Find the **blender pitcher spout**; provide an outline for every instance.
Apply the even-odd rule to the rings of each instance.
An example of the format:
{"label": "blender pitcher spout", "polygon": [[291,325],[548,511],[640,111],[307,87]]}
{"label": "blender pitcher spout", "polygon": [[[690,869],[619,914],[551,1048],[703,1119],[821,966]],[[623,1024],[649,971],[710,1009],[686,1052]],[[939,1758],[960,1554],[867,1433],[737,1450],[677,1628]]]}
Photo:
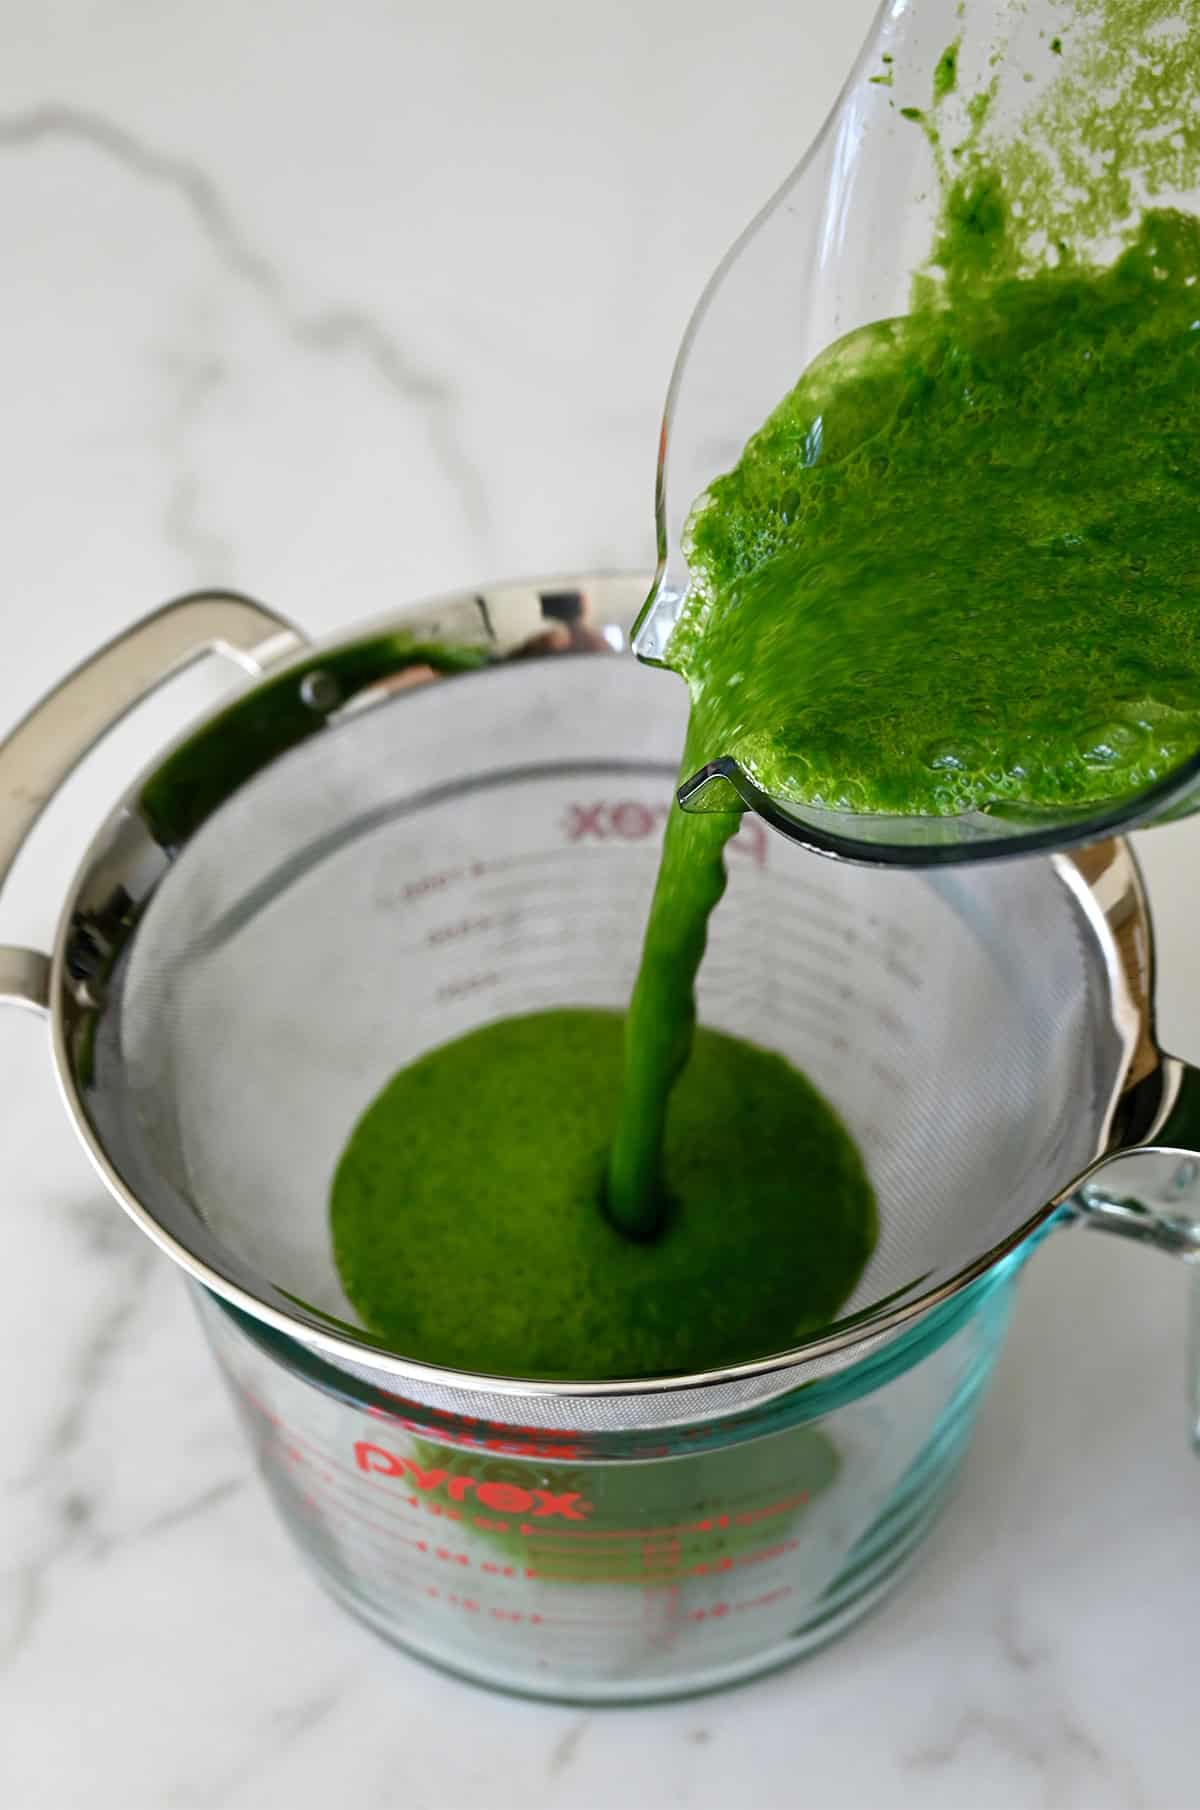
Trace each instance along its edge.
{"label": "blender pitcher spout", "polygon": [[[677,805],[686,812],[713,814],[754,813],[770,828],[807,852],[868,867],[933,867],[967,860],[978,841],[989,835],[985,824],[965,818],[939,819],[920,816],[905,818],[872,814],[846,808],[793,806],[761,789],[737,759],[727,755],[709,760],[678,787]],[[1027,852],[1027,841],[1020,850],[991,850],[994,854]],[[1045,841],[1056,848],[1059,839],[1052,834]]]}
{"label": "blender pitcher spout", "polygon": [[732,814],[757,809],[753,786],[736,761],[724,756],[707,763],[679,786],[676,795],[678,804],[685,811],[709,814]]}

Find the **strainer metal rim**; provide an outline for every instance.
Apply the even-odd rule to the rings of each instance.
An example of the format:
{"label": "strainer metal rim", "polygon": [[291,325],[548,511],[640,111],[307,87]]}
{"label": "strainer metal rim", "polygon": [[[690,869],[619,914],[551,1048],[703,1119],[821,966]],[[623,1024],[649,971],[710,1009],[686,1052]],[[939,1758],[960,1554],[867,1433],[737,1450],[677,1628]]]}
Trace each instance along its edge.
{"label": "strainer metal rim", "polygon": [[[1143,1145],[1169,1109],[1174,1059],[1163,1057],[1153,1039],[1151,991],[1152,934],[1140,873],[1129,845],[1117,839],[1077,856],[1057,855],[1049,858],[1101,933],[1111,980],[1114,1021],[1125,1054],[1104,1120],[1105,1137],[1091,1164],[1010,1233],[946,1279],[909,1300],[878,1305],[786,1351],[687,1375],[577,1381],[497,1375],[422,1363],[377,1345],[351,1327],[340,1329],[271,1285],[249,1286],[245,1268],[230,1252],[228,1270],[209,1263],[163,1226],[110,1162],[81,1095],[68,1037],[77,1013],[89,1009],[87,986],[71,974],[70,953],[80,902],[98,865],[111,853],[114,827],[137,822],[141,790],[173,754],[231,710],[245,712],[270,684],[306,678],[339,653],[387,635],[418,638],[464,609],[488,626],[488,636],[449,636],[459,646],[491,647],[495,659],[545,657],[576,648],[530,646],[506,633],[513,606],[527,625],[529,597],[561,599],[565,592],[596,600],[601,625],[606,601],[619,608],[621,620],[612,624],[626,636],[646,581],[637,575],[608,573],[459,592],[407,608],[363,629],[336,636],[268,666],[265,677],[240,693],[234,703],[207,715],[152,762],[99,826],[69,888],[54,940],[48,1000],[56,1081],[76,1134],[109,1192],[148,1236],[194,1279],[247,1314],[337,1360],[415,1383],[501,1396],[552,1399],[644,1396],[702,1389],[790,1371],[802,1374],[809,1365],[902,1330],[979,1278],[1036,1232],[1085,1178],[1118,1151]],[[1119,947],[1113,930],[1121,922],[1134,929],[1128,947]],[[1092,858],[1093,879],[1082,871],[1082,858]],[[162,853],[146,828],[145,843]]]}

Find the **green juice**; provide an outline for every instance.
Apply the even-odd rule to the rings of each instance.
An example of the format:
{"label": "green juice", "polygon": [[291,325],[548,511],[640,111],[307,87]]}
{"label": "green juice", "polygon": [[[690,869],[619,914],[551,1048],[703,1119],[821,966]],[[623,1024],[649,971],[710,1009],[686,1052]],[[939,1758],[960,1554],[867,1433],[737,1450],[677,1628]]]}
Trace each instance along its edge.
{"label": "green juice", "polygon": [[[947,815],[999,802],[1038,807],[1111,803],[1165,775],[1200,745],[1200,221],[1176,212],[1148,212],[1111,268],[1094,271],[1070,262],[1026,278],[1008,276],[1003,194],[959,193],[940,250],[953,273],[969,259],[970,272],[923,310],[859,330],[821,356],[750,443],[737,467],[714,484],[691,521],[689,560],[697,584],[665,655],[691,686],[696,766],[720,754],[735,755],[764,790],[801,803],[851,811]],[[979,281],[990,256],[1001,274],[993,284]]]}
{"label": "green juice", "polygon": [[665,658],[690,684],[695,765],[732,754],[764,790],[797,803],[854,812],[948,815],[988,806],[1023,809],[1111,805],[1163,777],[1200,747],[1200,435],[1200,220],[1156,200],[1200,187],[1200,36],[1196,7],[1159,0],[1078,0],[1060,9],[1061,35],[1045,34],[1024,79],[1047,78],[1044,89],[1003,128],[995,122],[1000,82],[994,59],[971,94],[960,94],[960,42],[947,45],[922,96],[891,57],[879,76],[897,131],[926,137],[941,206],[928,259],[914,277],[908,314],[858,327],[815,360],[724,476],[695,504],[686,537],[692,587]]}
{"label": "green juice", "polygon": [[501,1020],[427,1054],[398,1073],[361,1118],[337,1169],[332,1192],[332,1244],[344,1288],[368,1327],[397,1349],[426,1361],[474,1371],[585,1379],[695,1372],[787,1349],[835,1315],[873,1248],[877,1229],[873,1191],[855,1145],[829,1105],[783,1057],[695,1024],[694,986],[711,914],[725,887],[724,848],[739,819],[670,813],[639,973],[628,1013],[565,1009]]}
{"label": "green juice", "polygon": [[[873,1194],[853,1142],[815,1090],[782,1058],[705,1028],[695,1033],[653,1153],[667,1210],[654,1242],[628,1239],[603,1210],[606,1164],[621,1110],[625,1030],[620,1013],[561,1010],[502,1020],[429,1053],[397,1074],[361,1119],[337,1170],[332,1197],[333,1246],[345,1289],[368,1326],[397,1349],[428,1362],[484,1372],[582,1378],[688,1373],[786,1348],[833,1315],[856,1279],[876,1237]],[[690,1006],[690,988],[681,981],[679,1001]]]}

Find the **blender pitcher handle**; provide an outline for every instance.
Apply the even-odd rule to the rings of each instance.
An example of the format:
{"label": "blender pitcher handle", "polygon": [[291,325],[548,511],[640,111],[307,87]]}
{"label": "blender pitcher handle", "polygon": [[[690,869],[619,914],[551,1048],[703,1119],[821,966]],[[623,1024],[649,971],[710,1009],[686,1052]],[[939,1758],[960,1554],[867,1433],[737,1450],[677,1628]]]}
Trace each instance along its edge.
{"label": "blender pitcher handle", "polygon": [[[142,618],[81,663],[33,708],[0,743],[0,890],[38,818],[67,778],[104,735],[161,684],[204,655],[219,652],[256,676],[303,645],[305,640],[284,617],[236,593],[208,592],[185,596]],[[0,999],[43,1009],[48,998],[47,957],[31,949],[0,947]]]}

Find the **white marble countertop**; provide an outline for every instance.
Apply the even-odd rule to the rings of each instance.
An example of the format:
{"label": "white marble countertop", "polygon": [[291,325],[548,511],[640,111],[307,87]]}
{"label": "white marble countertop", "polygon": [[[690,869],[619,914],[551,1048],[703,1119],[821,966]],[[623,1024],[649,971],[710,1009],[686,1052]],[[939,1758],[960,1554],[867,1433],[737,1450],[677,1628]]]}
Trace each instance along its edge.
{"label": "white marble countertop", "polygon": [[[650,479],[661,394],[689,306],[716,256],[797,155],[839,83],[874,0],[792,6],[676,0],[586,11],[549,0],[429,7],[410,0],[261,0],[254,5],[10,0],[0,24],[0,220],[3,224],[3,610],[9,656],[0,667],[0,726],[92,646],[159,600],[211,581],[255,591],[318,631],[455,584],[570,566],[639,565],[652,556]],[[274,1520],[175,1275],[102,1196],[65,1129],[39,1022],[11,1012],[0,1019],[5,1257],[0,1352],[0,1805],[126,1810],[289,1805],[590,1807],[1080,1806],[1188,1806],[1200,1801],[1191,1737],[1200,1672],[1196,1627],[1200,1473],[1188,1449],[1184,1383],[1187,1288],[1182,1266],[1081,1232],[1054,1238],[1031,1267],[961,1492],[916,1571],[885,1610],[810,1663],[731,1694],[647,1711],[584,1713],[494,1698],[421,1668],[342,1617],[301,1573]],[[104,798],[182,707],[160,705],[90,770],[5,895],[1,940],[45,942],[52,903]],[[1200,821],[1149,838],[1167,1041],[1200,1057],[1200,961],[1190,907],[1200,876]]]}

